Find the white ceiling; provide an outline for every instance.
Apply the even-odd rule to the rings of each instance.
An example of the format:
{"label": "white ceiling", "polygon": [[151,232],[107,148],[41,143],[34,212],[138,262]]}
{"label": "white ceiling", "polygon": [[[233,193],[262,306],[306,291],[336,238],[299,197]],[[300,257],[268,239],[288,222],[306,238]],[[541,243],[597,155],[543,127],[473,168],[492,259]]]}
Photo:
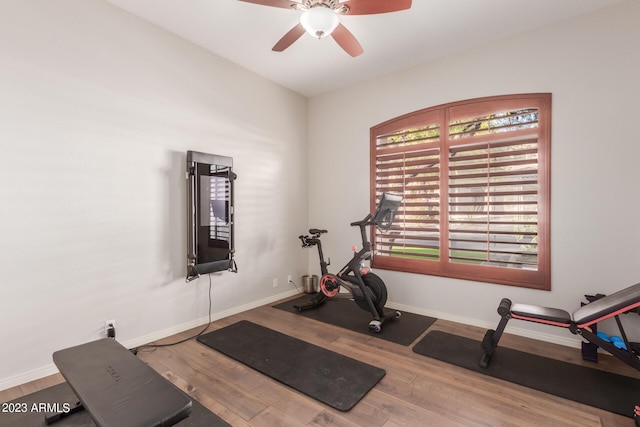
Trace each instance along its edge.
{"label": "white ceiling", "polygon": [[[388,14],[341,17],[341,21],[356,37],[364,48],[364,53],[356,58],[349,57],[330,37],[318,40],[306,34],[284,52],[278,53],[271,50],[272,46],[298,22],[300,12],[296,11],[247,3],[236,0],[106,0],[111,3],[184,38],[214,53],[303,95],[310,97],[472,48],[627,0],[413,0],[412,9]],[[499,49],[501,44],[497,43],[492,48]]]}

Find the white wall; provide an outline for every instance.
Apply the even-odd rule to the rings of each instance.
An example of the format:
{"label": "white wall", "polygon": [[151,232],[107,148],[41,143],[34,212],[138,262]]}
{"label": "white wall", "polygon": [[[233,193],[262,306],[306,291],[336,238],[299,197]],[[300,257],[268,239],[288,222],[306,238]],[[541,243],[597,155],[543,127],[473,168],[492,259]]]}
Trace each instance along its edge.
{"label": "white wall", "polygon": [[[188,149],[233,157],[236,174],[236,238],[238,273],[213,274],[213,318],[279,298],[293,290],[286,282],[287,274],[306,274],[306,253],[300,249],[296,236],[307,226],[306,175],[308,100],[99,0],[19,0],[0,3],[0,343],[0,390],[52,372],[51,352],[103,336],[104,320],[116,319],[118,341],[134,346],[206,322],[208,311],[208,279],[204,277],[186,285],[186,201],[185,154]],[[280,285],[273,289],[272,278],[278,278]]]}
{"label": "white wall", "polygon": [[[552,92],[552,291],[546,292],[505,286],[378,270],[389,288],[389,300],[393,306],[477,325],[495,327],[499,318],[495,311],[501,298],[508,297],[515,301],[575,310],[585,294],[609,293],[640,281],[640,203],[639,178],[640,140],[635,129],[640,115],[640,83],[638,79],[640,67],[640,1],[630,1],[620,5],[454,55],[401,72],[311,99],[309,104],[310,226],[328,228],[325,252],[341,265],[350,255],[350,246],[358,242],[358,231],[349,227],[351,221],[364,217],[369,207],[369,128],[379,123],[422,108],[455,101],[493,95],[534,92]],[[571,335],[563,330],[512,321],[518,333],[564,343]],[[640,339],[640,326],[635,316],[624,320],[634,325],[631,335]],[[310,268],[319,271],[313,253],[309,259]]]}

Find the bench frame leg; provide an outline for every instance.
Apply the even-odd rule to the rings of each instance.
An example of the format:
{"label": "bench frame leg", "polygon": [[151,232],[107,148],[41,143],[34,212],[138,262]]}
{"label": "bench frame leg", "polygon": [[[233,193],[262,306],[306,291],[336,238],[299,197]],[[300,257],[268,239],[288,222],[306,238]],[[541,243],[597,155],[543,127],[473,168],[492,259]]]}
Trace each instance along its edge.
{"label": "bench frame leg", "polygon": [[45,414],[45,421],[46,425],[50,425],[56,423],[69,416],[84,409],[82,403],[78,401],[68,412],[63,412],[49,413]]}
{"label": "bench frame leg", "polygon": [[511,313],[510,309],[512,304],[510,300],[505,298],[500,301],[497,311],[501,318],[496,330],[487,330],[481,344],[483,354],[479,362],[479,366],[485,369],[489,367],[490,360],[498,344],[506,326],[511,317]]}

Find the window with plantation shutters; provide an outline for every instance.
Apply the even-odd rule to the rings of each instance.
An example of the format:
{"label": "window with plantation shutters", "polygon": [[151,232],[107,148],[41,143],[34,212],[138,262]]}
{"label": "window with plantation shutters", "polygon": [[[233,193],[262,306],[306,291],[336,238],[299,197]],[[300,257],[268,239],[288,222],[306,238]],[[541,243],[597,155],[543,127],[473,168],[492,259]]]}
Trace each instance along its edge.
{"label": "window with plantation shutters", "polygon": [[550,94],[529,94],[485,98],[454,103],[418,111],[371,128],[371,161],[372,205],[375,206],[381,194],[385,192],[403,195],[403,202],[392,227],[386,230],[375,229],[373,233],[374,267],[541,289],[550,289],[549,217],[550,179]]}

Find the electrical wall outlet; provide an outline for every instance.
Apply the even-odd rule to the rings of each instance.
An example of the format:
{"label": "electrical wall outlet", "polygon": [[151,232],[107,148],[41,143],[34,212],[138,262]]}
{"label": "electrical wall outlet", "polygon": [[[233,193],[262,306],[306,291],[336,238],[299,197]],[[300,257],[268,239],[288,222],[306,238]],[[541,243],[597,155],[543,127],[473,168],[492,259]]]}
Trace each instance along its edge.
{"label": "electrical wall outlet", "polygon": [[292,275],[290,273],[288,276],[288,283],[293,283],[292,279]]}
{"label": "electrical wall outlet", "polygon": [[104,331],[106,336],[108,337],[110,336],[109,331],[111,327],[113,330],[113,332],[112,337],[115,338],[115,332],[116,320],[114,319],[110,319],[112,320],[106,320],[105,323],[105,329]]}
{"label": "electrical wall outlet", "polygon": [[277,278],[274,278],[273,281],[273,288],[277,288],[278,284],[278,282]]}

